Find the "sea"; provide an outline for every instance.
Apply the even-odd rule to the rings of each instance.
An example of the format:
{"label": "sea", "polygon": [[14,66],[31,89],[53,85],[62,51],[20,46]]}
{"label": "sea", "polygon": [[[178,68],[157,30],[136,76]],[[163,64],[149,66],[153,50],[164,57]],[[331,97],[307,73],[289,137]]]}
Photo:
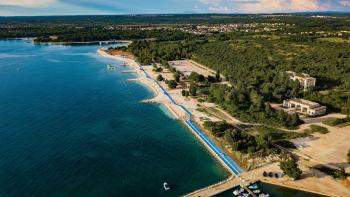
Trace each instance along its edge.
{"label": "sea", "polygon": [[[121,62],[101,57],[97,52],[101,45],[35,45],[26,40],[12,40],[8,41],[0,41],[0,197],[52,197],[70,197],[169,196],[179,196],[228,178],[229,174],[181,122],[173,118],[162,105],[146,104],[139,102],[154,96],[150,89],[140,84],[128,80],[137,77],[135,74],[123,72],[131,70]],[[163,182],[168,183],[172,190],[164,191]],[[107,64],[115,65],[117,70],[107,70]],[[122,42],[104,46],[121,46]]]}
{"label": "sea", "polygon": [[[130,72],[131,68],[118,61],[100,56],[97,52],[101,45],[35,45],[27,40],[0,40],[0,197],[136,197],[179,196],[227,179],[230,175],[191,132],[162,105],[140,103],[141,100],[152,98],[155,94],[146,86],[129,80],[139,76]],[[261,183],[261,190],[270,193],[272,197],[308,197],[317,195]],[[163,182],[168,183],[172,190],[164,191]],[[231,190],[217,196],[234,196]],[[101,47],[122,46],[123,42]],[[116,66],[117,70],[108,70],[107,65]]]}

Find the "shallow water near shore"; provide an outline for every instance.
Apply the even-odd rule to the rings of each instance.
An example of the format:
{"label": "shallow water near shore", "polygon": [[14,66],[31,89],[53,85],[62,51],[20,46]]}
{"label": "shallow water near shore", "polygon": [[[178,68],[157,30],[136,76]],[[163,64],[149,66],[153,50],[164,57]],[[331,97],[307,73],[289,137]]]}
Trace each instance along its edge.
{"label": "shallow water near shore", "polygon": [[[228,177],[228,173],[223,168],[185,127],[182,123],[164,113],[165,108],[158,105],[144,104],[139,101],[152,97],[153,93],[142,85],[126,81],[136,75],[123,73],[129,67],[120,67],[115,71],[106,70],[106,64],[119,65],[123,63],[101,57],[96,52],[99,46],[95,45],[73,46],[49,45],[33,45],[22,40],[12,41],[0,41],[0,159],[0,196],[10,197],[25,196],[167,196],[178,196],[220,181]],[[173,190],[168,192],[163,191],[163,181],[168,181]]]}

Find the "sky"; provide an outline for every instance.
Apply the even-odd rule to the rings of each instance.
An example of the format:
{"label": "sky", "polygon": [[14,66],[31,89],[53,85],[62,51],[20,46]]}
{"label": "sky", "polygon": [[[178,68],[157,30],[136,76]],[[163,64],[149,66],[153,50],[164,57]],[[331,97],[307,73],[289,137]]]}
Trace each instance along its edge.
{"label": "sky", "polygon": [[350,11],[350,0],[0,0],[0,16],[18,16],[53,15],[82,15],[121,14],[164,14],[169,13],[173,14],[190,13],[278,13],[317,11]]}

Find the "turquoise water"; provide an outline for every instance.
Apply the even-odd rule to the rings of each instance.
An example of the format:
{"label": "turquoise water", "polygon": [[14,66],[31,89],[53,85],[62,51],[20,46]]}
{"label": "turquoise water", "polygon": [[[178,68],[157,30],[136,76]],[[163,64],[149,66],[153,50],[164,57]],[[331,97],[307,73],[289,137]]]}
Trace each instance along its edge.
{"label": "turquoise water", "polygon": [[[21,40],[17,41],[0,41],[0,189],[0,196],[10,197],[25,196],[154,196],[177,196],[225,179],[229,175],[180,122],[167,115],[160,106],[139,103],[140,100],[152,97],[152,92],[139,84],[127,82],[127,79],[135,77],[131,74],[120,73],[128,67],[118,67],[118,71],[107,71],[106,64],[120,65],[120,63],[100,57],[96,52],[98,45],[77,46],[34,45]],[[166,180],[174,190],[164,193],[162,184]]]}

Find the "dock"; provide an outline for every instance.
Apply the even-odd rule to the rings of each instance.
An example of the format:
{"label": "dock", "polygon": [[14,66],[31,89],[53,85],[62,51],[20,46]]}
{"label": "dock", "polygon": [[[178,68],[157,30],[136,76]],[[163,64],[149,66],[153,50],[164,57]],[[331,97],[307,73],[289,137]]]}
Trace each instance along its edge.
{"label": "dock", "polygon": [[257,197],[255,193],[253,193],[251,189],[247,187],[252,184],[257,182],[256,180],[252,181],[247,181],[241,178],[241,177],[232,176],[226,180],[195,191],[184,196],[187,197],[211,197],[235,188],[240,186],[244,189],[249,192],[249,194],[253,197]]}

